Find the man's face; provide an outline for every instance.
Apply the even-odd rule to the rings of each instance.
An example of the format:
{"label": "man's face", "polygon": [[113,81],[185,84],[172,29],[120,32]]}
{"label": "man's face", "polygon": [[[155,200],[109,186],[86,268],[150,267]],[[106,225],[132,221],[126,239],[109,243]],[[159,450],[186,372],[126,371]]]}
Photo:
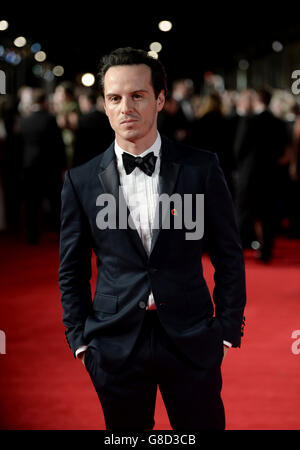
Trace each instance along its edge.
{"label": "man's face", "polygon": [[104,76],[104,87],[105,111],[109,119],[111,126],[115,132],[117,140],[121,143],[125,141],[135,142],[144,140],[146,142],[156,137],[157,128],[157,115],[164,105],[164,95],[163,90],[156,100],[151,80],[151,69],[145,64],[137,65],[123,65],[110,67]]}

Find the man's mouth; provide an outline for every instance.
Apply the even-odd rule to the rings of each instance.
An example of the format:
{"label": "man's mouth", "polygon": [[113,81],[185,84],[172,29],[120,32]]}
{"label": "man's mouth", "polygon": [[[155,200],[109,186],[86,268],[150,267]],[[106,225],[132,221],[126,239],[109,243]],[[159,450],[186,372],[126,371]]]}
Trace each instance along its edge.
{"label": "man's mouth", "polygon": [[121,122],[121,124],[130,124],[138,121],[136,120],[138,119],[129,118],[131,119],[126,119]]}

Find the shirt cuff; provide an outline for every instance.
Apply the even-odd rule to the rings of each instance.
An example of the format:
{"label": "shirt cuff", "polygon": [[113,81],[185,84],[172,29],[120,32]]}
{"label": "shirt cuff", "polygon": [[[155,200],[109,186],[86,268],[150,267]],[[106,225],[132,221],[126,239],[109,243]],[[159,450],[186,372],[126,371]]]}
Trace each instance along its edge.
{"label": "shirt cuff", "polygon": [[228,347],[232,347],[232,344],[230,342],[223,340],[223,344]]}
{"label": "shirt cuff", "polygon": [[81,346],[76,350],[75,355],[77,359],[78,355],[78,354],[87,350],[87,346],[83,345],[85,346]]}

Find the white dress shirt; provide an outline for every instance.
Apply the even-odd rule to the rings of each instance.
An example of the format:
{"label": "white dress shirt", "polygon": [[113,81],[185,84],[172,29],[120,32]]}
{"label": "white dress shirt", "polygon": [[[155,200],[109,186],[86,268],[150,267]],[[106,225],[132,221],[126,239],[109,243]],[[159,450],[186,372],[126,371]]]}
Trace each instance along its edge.
{"label": "white dress shirt", "polygon": [[[148,255],[150,254],[152,232],[159,190],[159,175],[161,159],[161,138],[159,132],[153,145],[137,156],[143,157],[153,151],[157,158],[154,172],[151,177],[145,174],[140,168],[136,167],[131,173],[127,175],[123,165],[122,152],[132,154],[122,149],[115,140],[114,147],[117,161],[117,165],[123,194],[135,226]],[[147,309],[156,309],[152,291],[150,293],[147,305]],[[83,346],[76,351],[76,355],[87,348]],[[224,341],[224,345],[231,346],[231,344]]]}
{"label": "white dress shirt", "polygon": [[[159,189],[160,154],[161,147],[161,139],[159,133],[153,145],[138,156],[143,157],[153,151],[157,158],[154,172],[151,177],[147,175],[139,168],[135,168],[131,173],[127,175],[123,165],[122,154],[124,151],[115,141],[115,150],[117,161],[117,165],[123,194],[135,226],[147,253],[149,256],[151,245],[152,233]],[[148,299],[147,309],[156,309],[152,291]]]}

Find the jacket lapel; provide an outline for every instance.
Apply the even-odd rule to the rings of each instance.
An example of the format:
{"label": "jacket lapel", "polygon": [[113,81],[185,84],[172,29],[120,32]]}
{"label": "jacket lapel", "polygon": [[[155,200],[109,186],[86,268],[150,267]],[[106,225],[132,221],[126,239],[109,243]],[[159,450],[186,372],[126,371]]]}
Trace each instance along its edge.
{"label": "jacket lapel", "polygon": [[[172,147],[165,138],[162,139],[161,160],[161,164],[159,178],[159,195],[163,194],[167,194],[169,197],[173,194],[178,177],[181,164],[174,161],[172,157],[173,156]],[[151,245],[150,254],[151,254],[157,242],[161,229],[166,217],[170,212],[166,210],[166,208],[163,209],[164,216],[158,219],[159,209],[159,201],[156,207],[155,219],[154,223],[158,223],[159,228],[153,228]]]}
{"label": "jacket lapel", "polygon": [[[116,222],[118,227],[119,222],[120,212],[119,206],[121,202],[126,211],[128,224],[128,217],[130,213],[124,197],[120,188],[120,181],[114,149],[114,143],[109,148],[103,155],[98,176],[105,193],[109,193],[114,196],[116,203]],[[159,195],[164,194],[171,196],[174,191],[175,186],[181,165],[176,160],[171,141],[164,138],[162,139],[161,162],[159,177]],[[126,230],[135,247],[143,257],[148,259],[148,256],[138,232],[135,227],[132,228],[127,226]],[[161,229],[165,219],[165,215],[158,222],[160,228],[154,228],[152,234],[152,239],[150,253],[151,254],[157,242]],[[159,202],[156,208],[156,217],[159,213]],[[164,214],[168,214],[170,212],[163,209]]]}
{"label": "jacket lapel", "polygon": [[[114,149],[114,144],[112,144],[107,151],[103,154],[103,158],[98,176],[103,188],[104,192],[113,195],[115,199],[116,203],[116,222],[118,227],[120,216],[120,210],[119,206],[122,205],[122,211],[126,211],[126,222],[128,225],[128,219],[130,212],[126,203],[126,201],[120,188],[120,182],[116,159]],[[144,258],[148,258],[148,256],[138,232],[133,223],[133,228],[127,226],[124,231],[127,232],[134,245],[139,252]]]}

